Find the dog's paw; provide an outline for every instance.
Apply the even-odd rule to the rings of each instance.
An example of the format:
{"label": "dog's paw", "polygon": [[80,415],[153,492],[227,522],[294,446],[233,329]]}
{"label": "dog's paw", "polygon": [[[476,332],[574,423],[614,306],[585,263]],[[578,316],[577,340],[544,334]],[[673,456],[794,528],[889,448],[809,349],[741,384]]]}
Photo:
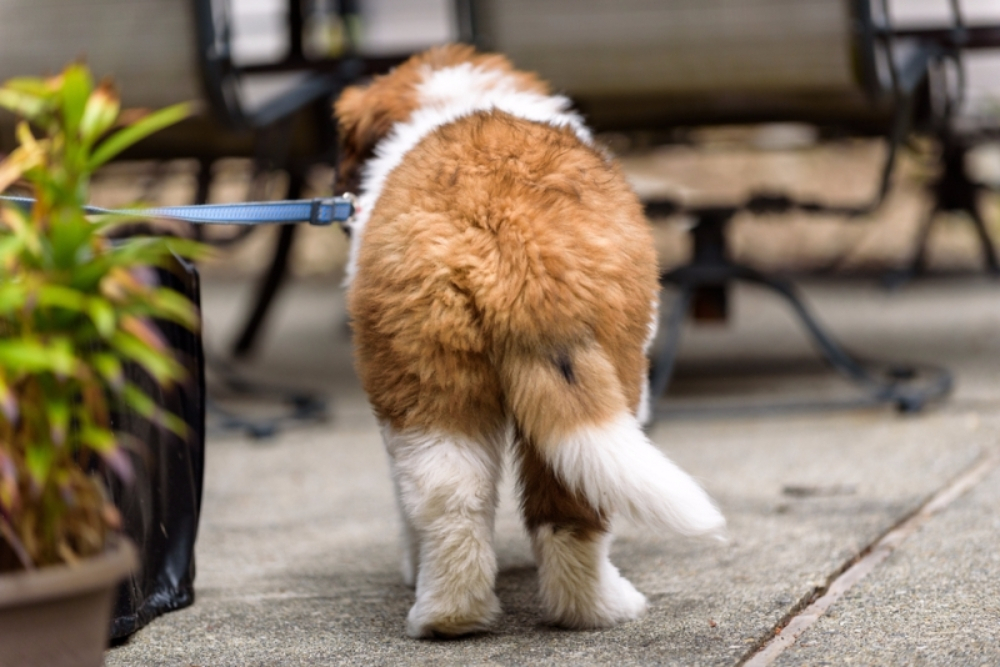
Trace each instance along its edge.
{"label": "dog's paw", "polygon": [[499,600],[491,591],[486,599],[471,598],[450,600],[436,600],[418,599],[409,612],[407,620],[407,635],[416,638],[449,638],[483,631],[489,628],[501,612]]}
{"label": "dog's paw", "polygon": [[632,583],[615,571],[614,575],[604,584],[600,602],[597,606],[598,621],[601,626],[607,624],[614,625],[624,622],[638,619],[645,615],[648,606],[645,596],[636,589]]}
{"label": "dog's paw", "polygon": [[625,622],[641,618],[647,610],[647,599],[610,564],[606,564],[597,586],[589,591],[568,589],[561,591],[561,595],[554,596],[550,593],[543,599],[547,619],[553,624],[564,628],[581,629],[608,628]]}

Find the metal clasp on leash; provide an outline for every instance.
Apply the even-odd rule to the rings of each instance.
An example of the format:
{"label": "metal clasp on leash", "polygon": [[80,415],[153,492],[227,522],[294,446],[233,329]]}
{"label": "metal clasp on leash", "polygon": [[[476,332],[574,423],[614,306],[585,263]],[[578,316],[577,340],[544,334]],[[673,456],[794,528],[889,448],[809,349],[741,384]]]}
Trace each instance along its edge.
{"label": "metal clasp on leash", "polygon": [[346,192],[339,196],[350,205],[350,214],[343,222],[344,230],[349,230],[352,223],[353,223],[358,212],[358,198],[354,193]]}
{"label": "metal clasp on leash", "polygon": [[309,221],[309,225],[320,226],[328,226],[334,222],[339,222],[346,227],[355,218],[357,198],[351,193],[345,193],[339,197],[317,198],[312,200]]}

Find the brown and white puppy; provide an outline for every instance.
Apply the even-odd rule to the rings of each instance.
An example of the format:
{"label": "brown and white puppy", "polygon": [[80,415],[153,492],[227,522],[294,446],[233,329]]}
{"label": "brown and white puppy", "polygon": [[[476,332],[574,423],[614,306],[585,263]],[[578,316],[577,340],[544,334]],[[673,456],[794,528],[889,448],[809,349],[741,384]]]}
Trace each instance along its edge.
{"label": "brown and white puppy", "polygon": [[606,627],[641,616],[647,602],[608,560],[611,519],[617,514],[688,535],[720,533],[725,521],[703,490],[649,442],[639,424],[646,414],[646,349],[656,325],[657,267],[649,225],[618,166],[596,146],[580,118],[535,75],[515,71],[505,57],[479,54],[467,46],[447,46],[419,55],[367,86],[346,89],[335,108],[343,143],[341,183],[350,183],[360,168],[360,211],[353,225],[348,279],[359,374],[382,427],[405,529],[404,577],[417,588],[406,631],[414,637],[451,636],[487,629],[501,610],[493,588],[497,569],[492,543],[498,481],[507,448],[514,451],[523,514],[539,567],[540,601],[550,622],[573,628]]}

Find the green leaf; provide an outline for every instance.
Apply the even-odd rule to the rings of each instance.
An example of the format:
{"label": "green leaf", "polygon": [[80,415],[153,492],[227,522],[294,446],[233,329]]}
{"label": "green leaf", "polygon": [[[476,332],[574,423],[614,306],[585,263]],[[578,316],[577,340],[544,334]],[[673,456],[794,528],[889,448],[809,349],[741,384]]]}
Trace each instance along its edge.
{"label": "green leaf", "polygon": [[127,383],[123,395],[126,405],[143,417],[157,425],[170,431],[184,441],[189,437],[189,430],[187,424],[181,418],[162,408],[142,390],[132,383]]}
{"label": "green leaf", "polygon": [[70,403],[62,397],[51,397],[47,400],[46,407],[51,439],[53,443],[60,446],[64,444],[69,427],[70,417]]}
{"label": "green leaf", "polygon": [[120,392],[124,389],[125,383],[125,378],[121,362],[117,357],[112,354],[102,353],[94,354],[91,360],[94,367],[102,378],[106,381],[113,391]]}
{"label": "green leaf", "polygon": [[52,84],[52,80],[48,79],[33,77],[16,77],[5,81],[3,88],[40,98],[46,100],[52,100],[55,94],[55,90]]}
{"label": "green leaf", "polygon": [[54,224],[50,227],[49,236],[51,242],[53,259],[56,267],[60,269],[74,269],[77,265],[86,260],[90,253],[90,243],[95,231],[80,211],[65,211],[57,219],[58,224]]}
{"label": "green leaf", "polygon": [[110,136],[99,145],[91,156],[87,169],[92,171],[137,142],[158,131],[176,123],[190,115],[192,107],[190,103],[181,103],[160,110],[149,115]]}
{"label": "green leaf", "polygon": [[27,287],[22,283],[16,283],[8,282],[6,283],[0,283],[0,315],[8,315],[23,308],[27,299]]}
{"label": "green leaf", "polygon": [[184,295],[169,288],[158,288],[153,291],[148,300],[153,309],[156,317],[176,322],[191,331],[196,332],[200,330],[200,316],[197,307]]}
{"label": "green leaf", "polygon": [[[143,205],[139,204],[132,204],[125,208],[119,209],[112,213],[90,214],[89,219],[96,230],[106,234],[111,231],[115,231],[115,228],[122,225],[130,225],[139,222],[144,222],[149,220],[149,216],[143,214]],[[129,240],[136,240],[143,237],[138,237],[132,236]]]}
{"label": "green leaf", "polygon": [[106,257],[110,265],[129,269],[136,266],[157,267],[166,268],[172,264],[173,258],[167,247],[158,239],[135,237],[115,248],[113,252]]}
{"label": "green leaf", "polygon": [[[118,245],[100,260],[109,267],[114,266],[129,270],[139,267],[151,268],[156,267],[169,269],[177,265],[174,251],[174,239],[143,237],[132,237],[127,242]],[[185,241],[177,246],[182,252],[175,253],[180,256],[187,256],[196,259],[209,255],[211,251],[210,247],[194,241]],[[81,271],[90,272],[89,268],[81,267]],[[110,269],[104,268],[105,273]]]}
{"label": "green leaf", "polygon": [[86,312],[87,300],[84,294],[73,289],[54,284],[43,284],[36,292],[39,306],[53,308],[61,308],[78,312]]}
{"label": "green leaf", "polygon": [[161,386],[167,386],[186,377],[186,370],[167,353],[161,353],[151,349],[134,336],[118,330],[111,339],[111,346],[126,358],[140,364]]}
{"label": "green leaf", "polygon": [[8,82],[4,88],[0,88],[0,106],[9,110],[21,117],[34,120],[38,118],[52,106],[50,101],[37,95],[14,89],[10,87],[11,82]]}
{"label": "green leaf", "polygon": [[116,437],[112,431],[91,424],[87,424],[80,429],[80,442],[100,455],[102,459],[125,483],[130,483],[134,476],[134,472],[130,461],[120,446]]}
{"label": "green leaf", "polygon": [[54,449],[47,443],[29,443],[25,455],[25,464],[31,477],[35,481],[38,486],[44,486],[48,478],[54,457]]}
{"label": "green leaf", "polygon": [[37,372],[50,370],[51,362],[47,350],[43,344],[33,340],[11,340],[7,341],[0,341],[0,366],[18,372]]}
{"label": "green leaf", "polygon": [[88,424],[81,428],[79,436],[80,440],[91,449],[99,453],[105,453],[110,451],[118,445],[115,436],[110,430],[98,427],[91,424]]}
{"label": "green leaf", "polygon": [[99,454],[104,462],[115,472],[122,481],[129,484],[134,478],[134,471],[130,460],[113,432],[107,429],[94,426],[87,423],[81,430],[80,439],[83,444]]}
{"label": "green leaf", "polygon": [[110,81],[102,81],[98,87],[90,96],[86,104],[80,126],[81,139],[88,147],[113,125],[118,116],[120,108],[120,100]]}
{"label": "green leaf", "polygon": [[[195,240],[172,237],[134,237],[127,243],[122,244],[115,250],[126,256],[136,258],[137,263],[146,263],[157,266],[162,266],[164,259],[172,260],[174,255],[196,261],[211,257],[214,251],[211,246]],[[131,213],[127,216],[103,216],[97,224],[102,225],[102,231],[113,228],[118,224],[149,220],[150,216],[145,216],[141,214],[142,209],[135,209],[135,214]],[[138,261],[140,257],[150,259],[146,262]]]}
{"label": "green leaf", "polygon": [[16,373],[31,373],[50,372],[66,376],[72,375],[78,363],[71,344],[67,339],[55,339],[47,345],[36,339],[22,338],[0,341],[0,366]]}
{"label": "green leaf", "polygon": [[101,281],[108,272],[112,264],[108,255],[101,254],[92,258],[87,262],[76,267],[70,277],[70,285],[74,288],[84,292],[93,294],[97,291]]}
{"label": "green leaf", "polygon": [[62,96],[62,109],[64,128],[67,139],[76,137],[93,84],[89,70],[81,64],[72,64],[65,69],[62,76],[61,92]]}
{"label": "green leaf", "polygon": [[0,234],[0,271],[4,270],[9,271],[13,269],[13,266],[24,247],[24,242],[21,237],[8,235],[6,236]]}
{"label": "green leaf", "polygon": [[196,261],[206,259],[211,257],[214,251],[212,247],[204,243],[188,239],[164,237],[163,241],[171,253],[184,258]]}
{"label": "green leaf", "polygon": [[107,339],[113,335],[116,325],[116,317],[115,310],[108,301],[100,297],[91,297],[87,305],[87,311],[99,334],[102,338]]}

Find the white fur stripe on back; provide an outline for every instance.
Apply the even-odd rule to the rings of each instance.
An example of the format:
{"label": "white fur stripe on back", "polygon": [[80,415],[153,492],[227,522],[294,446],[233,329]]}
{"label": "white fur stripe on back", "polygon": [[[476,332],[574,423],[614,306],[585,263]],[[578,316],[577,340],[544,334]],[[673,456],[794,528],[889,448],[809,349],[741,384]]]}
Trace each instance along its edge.
{"label": "white fur stripe on back", "polygon": [[366,164],[362,175],[359,211],[351,226],[351,245],[345,281],[349,285],[356,272],[359,247],[367,221],[389,175],[402,161],[405,155],[436,129],[478,112],[498,110],[526,120],[572,129],[582,142],[592,146],[592,136],[579,115],[571,110],[569,98],[517,90],[515,79],[503,72],[464,64],[437,70],[427,69],[423,80],[418,86],[419,107],[406,122],[396,124],[385,138],[376,145],[374,157]]}

